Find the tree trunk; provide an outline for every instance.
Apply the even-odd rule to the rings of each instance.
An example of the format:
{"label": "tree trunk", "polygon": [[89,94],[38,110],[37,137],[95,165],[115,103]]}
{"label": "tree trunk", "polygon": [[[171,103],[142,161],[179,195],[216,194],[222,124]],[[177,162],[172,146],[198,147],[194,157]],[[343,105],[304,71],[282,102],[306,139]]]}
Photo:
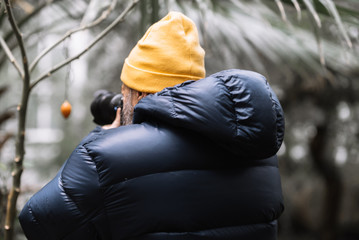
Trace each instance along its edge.
{"label": "tree trunk", "polygon": [[342,196],[342,180],[341,175],[339,171],[336,167],[333,161],[325,158],[325,151],[327,142],[328,124],[324,124],[317,127],[317,134],[312,140],[310,144],[310,150],[312,155],[314,166],[319,173],[323,178],[325,182],[325,193],[322,212],[323,212],[322,218],[323,217],[320,229],[320,240],[333,240],[337,239],[338,231],[338,227],[340,208]]}

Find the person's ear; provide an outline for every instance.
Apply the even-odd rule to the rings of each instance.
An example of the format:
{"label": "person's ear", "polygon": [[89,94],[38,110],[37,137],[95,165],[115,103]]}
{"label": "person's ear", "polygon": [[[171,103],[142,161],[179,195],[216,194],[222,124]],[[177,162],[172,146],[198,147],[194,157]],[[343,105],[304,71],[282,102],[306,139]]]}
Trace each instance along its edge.
{"label": "person's ear", "polygon": [[143,98],[147,96],[148,94],[149,93],[139,92],[138,91],[137,100],[139,101]]}

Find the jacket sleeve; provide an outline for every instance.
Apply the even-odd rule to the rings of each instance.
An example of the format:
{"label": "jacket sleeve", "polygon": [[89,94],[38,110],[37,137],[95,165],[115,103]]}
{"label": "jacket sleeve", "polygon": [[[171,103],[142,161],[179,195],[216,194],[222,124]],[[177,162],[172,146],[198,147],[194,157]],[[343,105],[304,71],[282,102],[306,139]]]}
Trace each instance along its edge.
{"label": "jacket sleeve", "polygon": [[[47,240],[52,239],[56,240],[65,239],[96,239],[96,234],[94,229],[91,225],[91,220],[101,205],[99,204],[101,197],[99,182],[96,166],[89,155],[87,150],[83,145],[79,145],[64,164],[55,178],[51,181],[31,198],[25,205],[22,210],[19,217],[20,223],[26,236],[30,240]],[[81,236],[81,238],[75,237],[76,236]]]}

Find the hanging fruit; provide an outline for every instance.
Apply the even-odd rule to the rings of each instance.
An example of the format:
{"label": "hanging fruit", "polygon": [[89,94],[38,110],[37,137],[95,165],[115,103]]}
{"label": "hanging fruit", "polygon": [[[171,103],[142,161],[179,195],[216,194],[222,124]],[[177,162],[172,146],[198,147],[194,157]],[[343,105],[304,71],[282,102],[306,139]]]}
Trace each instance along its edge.
{"label": "hanging fruit", "polygon": [[61,108],[61,112],[64,118],[68,118],[69,114],[70,115],[72,107],[70,103],[66,100],[62,103]]}

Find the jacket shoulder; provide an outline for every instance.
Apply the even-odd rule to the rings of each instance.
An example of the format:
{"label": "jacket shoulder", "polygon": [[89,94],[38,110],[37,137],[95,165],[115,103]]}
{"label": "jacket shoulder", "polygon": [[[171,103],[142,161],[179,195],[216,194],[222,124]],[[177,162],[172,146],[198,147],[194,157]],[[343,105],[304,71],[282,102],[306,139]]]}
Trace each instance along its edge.
{"label": "jacket shoulder", "polygon": [[53,180],[51,181],[32,197],[25,205],[20,214],[19,219],[24,232],[28,239],[34,239],[38,240],[47,239],[63,239],[82,229],[83,234],[89,232],[88,225],[89,220],[101,210],[101,195],[96,167],[86,149],[83,145],[79,145],[64,164]]}
{"label": "jacket shoulder", "polygon": [[[161,172],[175,171],[181,169],[198,169],[211,166],[211,159],[216,158],[215,154],[219,154],[218,146],[211,144],[208,139],[204,139],[199,135],[194,132],[188,132],[187,130],[157,123],[144,122],[140,124],[134,124],[104,131],[103,135],[94,141],[90,141],[84,145],[97,167],[99,177],[99,181],[104,187],[138,177]],[[217,160],[214,164],[218,164]]]}

